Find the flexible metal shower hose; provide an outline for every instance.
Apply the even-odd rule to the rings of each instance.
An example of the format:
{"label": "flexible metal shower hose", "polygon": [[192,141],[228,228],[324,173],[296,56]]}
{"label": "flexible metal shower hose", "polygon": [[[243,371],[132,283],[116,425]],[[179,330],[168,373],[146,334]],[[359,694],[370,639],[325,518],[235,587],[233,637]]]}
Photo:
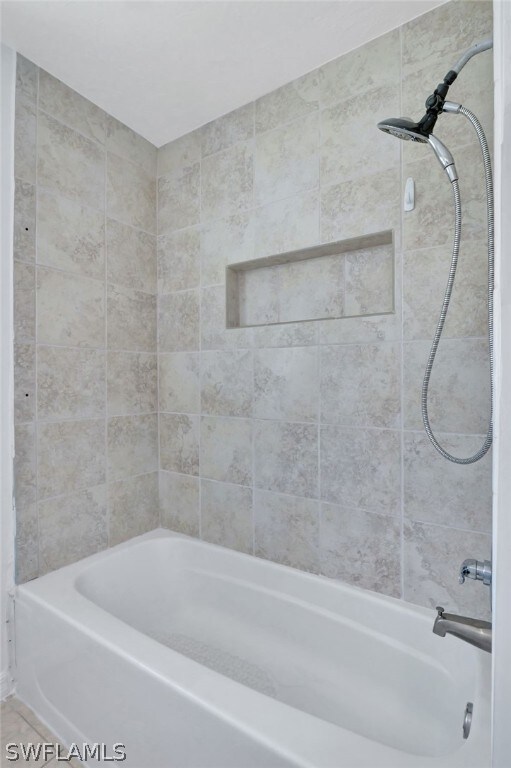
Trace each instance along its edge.
{"label": "flexible metal shower hose", "polygon": [[481,448],[473,455],[465,458],[455,457],[439,444],[431,428],[428,412],[428,393],[430,378],[435,358],[447,315],[456,273],[459,252],[461,231],[461,205],[458,180],[452,182],[455,207],[455,230],[452,256],[447,285],[440,314],[427,364],[422,387],[421,406],[423,423],[427,434],[435,449],[445,458],[452,462],[464,465],[478,462],[488,451],[493,441],[493,399],[494,377],[493,328],[494,253],[494,210],[491,159],[487,141],[483,129],[476,116],[469,110],[462,106],[459,110],[472,124],[477,134],[482,153],[484,166],[487,202],[488,256],[488,325],[490,392],[490,414],[487,435]]}

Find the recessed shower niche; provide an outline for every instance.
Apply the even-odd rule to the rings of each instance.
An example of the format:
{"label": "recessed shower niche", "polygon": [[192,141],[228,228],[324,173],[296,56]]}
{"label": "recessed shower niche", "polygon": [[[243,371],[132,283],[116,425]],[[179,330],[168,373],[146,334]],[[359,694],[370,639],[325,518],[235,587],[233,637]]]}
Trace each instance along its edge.
{"label": "recessed shower niche", "polygon": [[386,314],[394,312],[394,242],[392,229],[384,231],[229,265],[226,269],[226,322],[228,328],[235,328],[313,320]]}

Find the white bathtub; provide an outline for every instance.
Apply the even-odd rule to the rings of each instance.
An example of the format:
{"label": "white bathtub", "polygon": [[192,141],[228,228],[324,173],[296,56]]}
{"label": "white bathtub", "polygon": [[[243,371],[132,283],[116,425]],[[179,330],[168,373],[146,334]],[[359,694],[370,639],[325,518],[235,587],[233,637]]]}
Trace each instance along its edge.
{"label": "white bathtub", "polygon": [[[440,638],[431,633],[435,612],[185,537],[160,529],[19,587],[15,607],[18,696],[31,706],[64,743],[125,743],[129,768],[266,768],[270,766],[320,768],[485,768],[490,765],[489,685],[491,656],[450,637]],[[461,737],[466,702],[474,703],[473,725],[468,741]]]}

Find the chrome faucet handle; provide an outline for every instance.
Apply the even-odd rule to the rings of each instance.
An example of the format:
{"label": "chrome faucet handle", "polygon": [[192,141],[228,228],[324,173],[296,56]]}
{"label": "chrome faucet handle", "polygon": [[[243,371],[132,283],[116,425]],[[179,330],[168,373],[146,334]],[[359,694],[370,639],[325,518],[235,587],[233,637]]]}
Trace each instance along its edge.
{"label": "chrome faucet handle", "polygon": [[492,562],[487,560],[481,562],[475,559],[465,559],[461,565],[459,575],[459,583],[463,584],[466,578],[470,578],[476,580],[481,580],[486,585],[491,585],[492,579]]}
{"label": "chrome faucet handle", "polygon": [[440,606],[436,606],[437,613],[437,617],[443,617],[444,607]]}

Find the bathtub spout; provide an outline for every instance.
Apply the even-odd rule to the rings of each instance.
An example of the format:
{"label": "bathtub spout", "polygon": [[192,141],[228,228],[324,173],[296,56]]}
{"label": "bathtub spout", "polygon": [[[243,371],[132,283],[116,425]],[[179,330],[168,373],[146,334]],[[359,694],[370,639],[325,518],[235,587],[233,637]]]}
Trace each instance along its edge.
{"label": "bathtub spout", "polygon": [[466,642],[490,653],[492,649],[492,623],[454,614],[444,613],[443,607],[437,606],[437,616],[435,619],[433,627],[433,633],[443,637],[447,634],[451,634]]}

